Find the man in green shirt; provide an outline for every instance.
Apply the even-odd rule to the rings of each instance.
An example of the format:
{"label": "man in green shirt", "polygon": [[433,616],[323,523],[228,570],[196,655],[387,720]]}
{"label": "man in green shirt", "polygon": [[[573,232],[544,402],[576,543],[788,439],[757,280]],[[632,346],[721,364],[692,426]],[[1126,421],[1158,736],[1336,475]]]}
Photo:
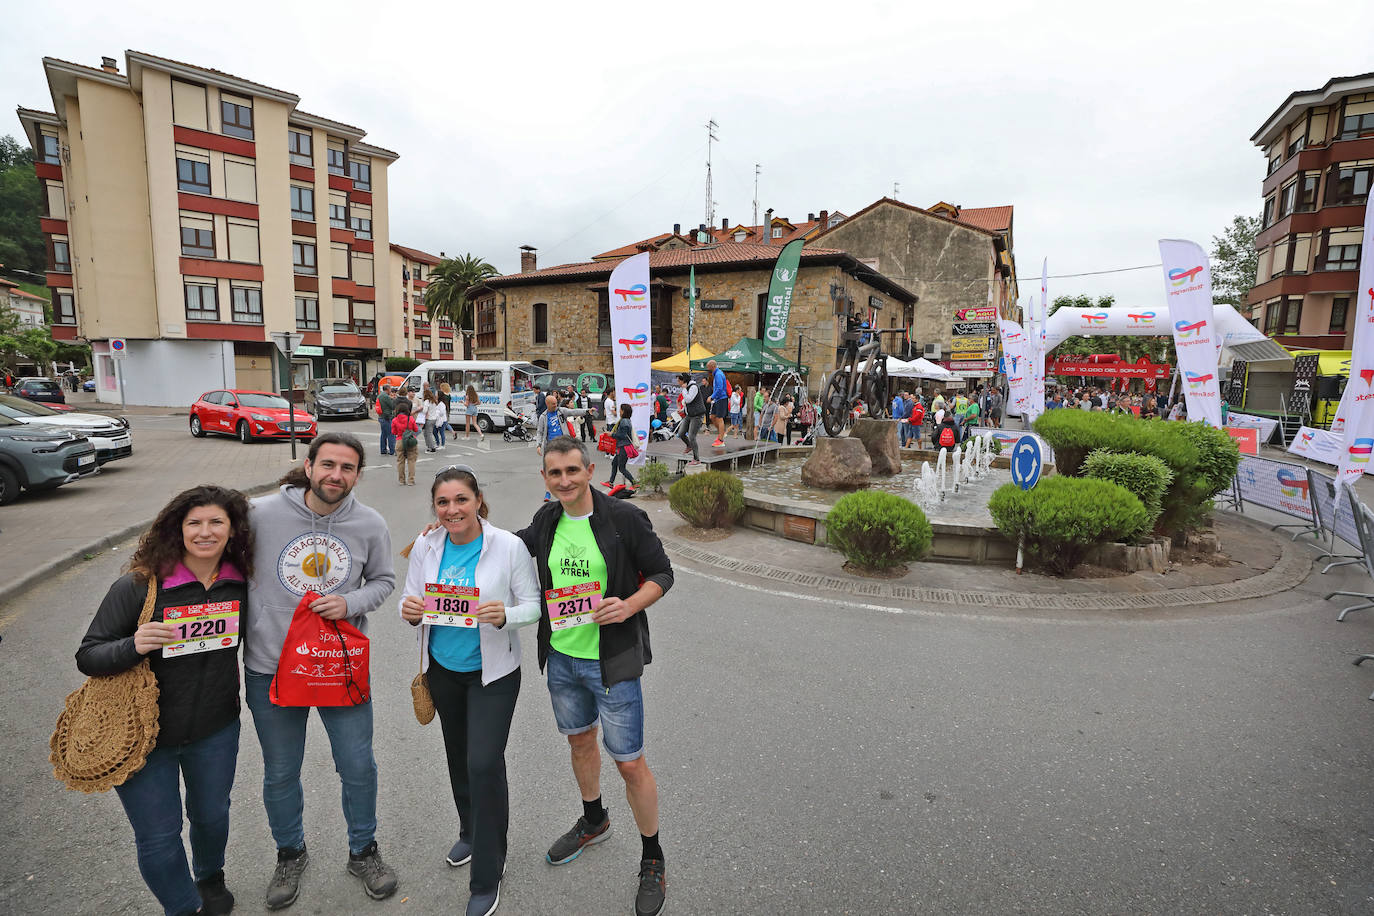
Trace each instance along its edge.
{"label": "man in green shirt", "polygon": [[558,730],[569,740],[573,770],[584,809],[573,828],[555,841],[545,857],[551,865],[564,865],[607,837],[610,823],[600,790],[601,757],[597,732],[625,782],[627,796],[643,845],[635,909],[637,916],[657,916],[666,900],[665,857],[660,843],[657,784],[644,757],[642,672],[652,659],[646,610],[673,585],[672,567],[646,514],[634,505],[591,489],[593,467],[583,442],[566,436],[550,439],[544,449],[542,473],[546,487],[555,498],[537,511],[530,525],[518,533],[533,557],[543,594],[543,613],[538,627],[540,667],[545,671]]}

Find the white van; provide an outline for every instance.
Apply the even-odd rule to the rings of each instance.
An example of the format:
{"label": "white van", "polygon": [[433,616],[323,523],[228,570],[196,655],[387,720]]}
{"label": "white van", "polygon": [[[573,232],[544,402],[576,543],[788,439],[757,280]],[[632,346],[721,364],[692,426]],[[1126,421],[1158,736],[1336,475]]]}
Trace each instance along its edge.
{"label": "white van", "polygon": [[533,378],[546,370],[527,362],[484,360],[435,360],[422,363],[408,374],[405,385],[408,390],[418,393],[426,382],[436,391],[441,383],[448,382],[451,396],[450,424],[459,429],[465,424],[464,416],[467,386],[473,386],[479,398],[477,424],[484,433],[510,425],[511,419],[505,408],[509,404],[516,411],[532,417],[534,413]]}

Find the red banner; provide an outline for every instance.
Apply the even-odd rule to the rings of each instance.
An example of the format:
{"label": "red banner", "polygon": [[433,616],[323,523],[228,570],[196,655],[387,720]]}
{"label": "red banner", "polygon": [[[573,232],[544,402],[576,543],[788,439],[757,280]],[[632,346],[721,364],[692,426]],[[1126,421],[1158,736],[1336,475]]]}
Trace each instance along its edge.
{"label": "red banner", "polygon": [[1242,454],[1259,455],[1259,430],[1255,428],[1243,427],[1229,427],[1223,427],[1228,435],[1236,441],[1239,450]]}
{"label": "red banner", "polygon": [[1060,357],[1051,361],[1048,368],[1052,374],[1072,376],[1133,379],[1137,378],[1149,380],[1169,378],[1171,367],[1166,364],[1153,364],[1143,357],[1133,364],[1119,360],[1107,361],[1098,357]]}

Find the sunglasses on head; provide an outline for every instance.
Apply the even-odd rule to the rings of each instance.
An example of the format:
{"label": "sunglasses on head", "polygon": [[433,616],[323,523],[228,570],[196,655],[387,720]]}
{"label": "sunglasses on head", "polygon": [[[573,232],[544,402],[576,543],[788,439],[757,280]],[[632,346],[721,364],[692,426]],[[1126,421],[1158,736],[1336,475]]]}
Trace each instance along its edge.
{"label": "sunglasses on head", "polygon": [[446,472],[451,471],[456,471],[468,474],[473,477],[475,482],[478,478],[474,468],[464,464],[454,464],[438,469],[435,474],[436,478]]}

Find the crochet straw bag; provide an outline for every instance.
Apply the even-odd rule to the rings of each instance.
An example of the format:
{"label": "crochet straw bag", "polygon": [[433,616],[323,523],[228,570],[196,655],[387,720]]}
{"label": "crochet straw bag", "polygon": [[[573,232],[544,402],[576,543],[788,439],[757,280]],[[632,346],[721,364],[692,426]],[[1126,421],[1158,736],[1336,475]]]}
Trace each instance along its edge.
{"label": "crochet straw bag", "polygon": [[[426,674],[422,670],[412,681],[411,690],[415,716],[421,725],[429,724],[435,717],[436,712],[431,693],[428,686]],[[421,663],[423,666],[423,654]]]}
{"label": "crochet straw bag", "polygon": [[[155,746],[159,728],[159,689],[146,655],[134,667],[114,675],[89,677],[82,687],[68,695],[50,742],[54,775],[71,789],[89,793],[104,791],[123,783],[144,766],[147,755]],[[150,578],[143,608],[138,621],[140,626],[150,620],[156,603],[157,583],[155,578]]]}

